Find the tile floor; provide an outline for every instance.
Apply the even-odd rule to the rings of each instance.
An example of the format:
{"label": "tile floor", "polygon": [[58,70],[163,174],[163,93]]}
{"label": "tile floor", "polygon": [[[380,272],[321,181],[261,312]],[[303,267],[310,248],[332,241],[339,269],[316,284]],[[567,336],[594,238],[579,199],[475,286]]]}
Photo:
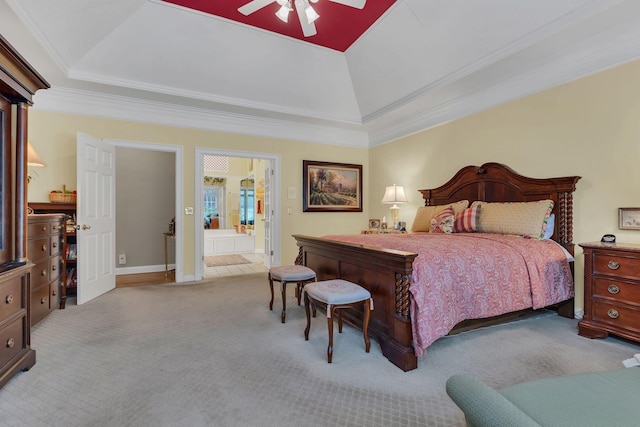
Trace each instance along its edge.
{"label": "tile floor", "polygon": [[207,267],[205,264],[203,274],[204,278],[210,278],[249,274],[264,272],[268,271],[264,264],[263,254],[244,254],[243,252],[242,256],[251,261],[251,264],[244,264],[214,267]]}

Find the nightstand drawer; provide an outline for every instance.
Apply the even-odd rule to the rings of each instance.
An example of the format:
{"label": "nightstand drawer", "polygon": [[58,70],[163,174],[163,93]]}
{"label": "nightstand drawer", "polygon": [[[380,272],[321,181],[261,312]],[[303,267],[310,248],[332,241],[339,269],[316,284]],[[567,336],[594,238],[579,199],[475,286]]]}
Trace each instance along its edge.
{"label": "nightstand drawer", "polygon": [[598,253],[594,255],[594,260],[593,273],[599,275],[612,275],[621,278],[629,278],[637,280],[640,276],[640,259],[636,257],[627,257],[614,254]]}
{"label": "nightstand drawer", "polygon": [[613,304],[599,300],[593,300],[593,321],[596,322],[606,324],[627,331],[640,332],[640,310],[621,305]]}
{"label": "nightstand drawer", "polygon": [[640,284],[631,283],[614,280],[599,278],[594,278],[594,287],[593,296],[599,296],[611,298],[614,298],[619,301],[634,302],[640,302]]}

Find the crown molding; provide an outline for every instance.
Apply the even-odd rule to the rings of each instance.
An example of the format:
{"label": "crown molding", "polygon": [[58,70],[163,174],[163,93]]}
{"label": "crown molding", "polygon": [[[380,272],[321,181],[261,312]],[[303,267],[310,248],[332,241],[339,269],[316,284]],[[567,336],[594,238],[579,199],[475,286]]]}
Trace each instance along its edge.
{"label": "crown molding", "polygon": [[366,131],[344,129],[328,126],[296,122],[279,119],[240,114],[132,98],[82,90],[55,87],[46,91],[40,91],[34,98],[34,110],[38,110],[156,124],[251,135],[256,136],[334,145],[367,148],[370,143]]}

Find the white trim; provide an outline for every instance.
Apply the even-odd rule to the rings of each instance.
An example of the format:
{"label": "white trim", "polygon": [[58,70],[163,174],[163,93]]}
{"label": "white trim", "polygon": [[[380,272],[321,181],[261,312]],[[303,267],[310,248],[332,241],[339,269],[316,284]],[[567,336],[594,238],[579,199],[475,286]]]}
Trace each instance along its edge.
{"label": "white trim", "polygon": [[[134,98],[97,92],[60,87],[59,86],[35,93],[33,109],[38,110],[156,124],[234,133],[316,143],[367,148],[369,144],[368,133],[362,129],[348,129],[332,126],[237,113]],[[362,123],[336,122],[337,124],[355,128]]]}
{"label": "white trim", "polygon": [[[272,248],[274,252],[274,265],[280,265],[281,250],[280,243],[280,170],[281,158],[280,154],[252,152],[198,147],[195,147],[195,154],[194,168],[195,182],[194,214],[198,218],[203,218],[203,204],[201,195],[204,189],[204,155],[215,155],[241,158],[262,159],[272,162],[273,169],[271,200],[272,209],[276,214],[272,216],[271,223],[272,230],[271,234]],[[204,275],[203,257],[204,233],[201,232],[195,232],[194,262],[195,280],[201,280]],[[195,230],[199,228],[196,225]]]}
{"label": "white trim", "polygon": [[[175,253],[175,280],[177,283],[192,279],[184,277],[184,239],[182,207],[183,193],[183,147],[179,145],[163,144],[148,142],[138,142],[123,140],[106,138],[103,140],[117,147],[129,148],[145,150],[168,152],[175,154],[175,242],[176,246]],[[164,270],[164,264],[161,269]]]}

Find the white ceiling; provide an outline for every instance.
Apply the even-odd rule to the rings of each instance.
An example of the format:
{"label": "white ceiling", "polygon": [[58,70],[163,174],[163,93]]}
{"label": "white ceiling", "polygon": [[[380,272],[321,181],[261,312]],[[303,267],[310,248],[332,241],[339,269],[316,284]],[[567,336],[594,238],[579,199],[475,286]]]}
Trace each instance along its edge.
{"label": "white ceiling", "polygon": [[640,0],[400,0],[344,53],[156,0],[0,0],[0,32],[53,86],[36,94],[34,108],[308,141],[365,147],[376,145],[639,58],[640,54]]}

